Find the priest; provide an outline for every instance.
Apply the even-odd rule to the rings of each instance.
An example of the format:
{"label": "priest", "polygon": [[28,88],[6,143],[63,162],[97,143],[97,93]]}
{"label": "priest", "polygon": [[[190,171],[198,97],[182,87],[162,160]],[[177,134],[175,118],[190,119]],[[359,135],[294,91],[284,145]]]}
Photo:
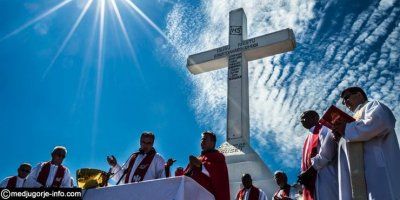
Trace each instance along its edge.
{"label": "priest", "polygon": [[17,171],[18,172],[17,176],[13,176],[5,178],[0,184],[0,188],[19,188],[23,187],[24,182],[26,181],[26,177],[28,176],[31,171],[31,165],[28,163],[22,163],[19,167]]}
{"label": "priest", "polygon": [[236,200],[267,200],[266,194],[263,191],[252,184],[252,179],[250,174],[243,174],[241,179],[243,187],[243,188],[238,191],[236,198]]}
{"label": "priest", "polygon": [[[310,155],[308,156],[306,152],[310,149],[307,145],[311,144],[309,143],[305,144],[303,153],[306,153],[302,157],[307,159],[302,163],[304,168],[302,173],[299,177],[300,182],[306,182],[307,179],[315,178],[315,186],[314,193],[315,199],[338,200],[338,188],[337,165],[337,144],[333,137],[330,135],[331,130],[326,127],[319,124],[319,118],[318,114],[314,111],[308,111],[312,115],[316,117],[308,119],[303,114],[304,121],[302,121],[304,127],[308,127],[313,126],[310,130],[311,135],[308,137],[314,137],[316,144],[316,148],[318,152],[314,155]],[[308,143],[311,138],[307,138]],[[314,154],[313,152],[310,154]]]}
{"label": "priest", "polygon": [[216,136],[213,132],[207,131],[202,133],[201,143],[201,147],[202,151],[200,157],[190,156],[189,159],[189,163],[184,172],[185,175],[192,178],[214,195],[216,200],[230,200],[229,182],[227,166],[225,160],[225,156],[217,150],[215,149],[216,141]]}
{"label": "priest", "polygon": [[276,171],[274,174],[274,178],[276,182],[276,183],[279,187],[279,188],[274,194],[272,198],[272,200],[292,200],[296,199],[296,191],[292,190],[292,187],[288,184],[287,175],[282,171]]}
{"label": "priest", "polygon": [[155,138],[154,134],[150,132],[142,132],[140,139],[140,149],[136,152],[132,154],[126,163],[122,166],[120,166],[114,156],[107,157],[108,164],[111,166],[111,175],[113,180],[117,182],[117,184],[124,184],[162,178],[166,178],[165,169],[165,162],[162,156],[158,153],[156,151],[153,146]]}
{"label": "priest", "polygon": [[318,146],[319,142],[319,133],[323,126],[318,123],[319,119],[319,116],[317,112],[313,110],[310,110],[303,112],[300,118],[301,124],[302,122],[303,127],[309,130],[308,134],[303,146],[301,168],[302,173],[298,177],[299,181],[303,186],[303,200],[311,200],[315,199],[315,188],[316,174],[317,176],[316,170],[312,167],[311,158],[315,157],[319,150]]}
{"label": "priest", "polygon": [[68,168],[62,164],[66,156],[67,152],[66,148],[62,146],[55,146],[51,154],[51,161],[39,163],[35,168],[33,168],[26,181],[23,187],[32,188],[71,188],[71,177],[70,172]]}
{"label": "priest", "polygon": [[391,110],[386,105],[379,101],[368,101],[367,95],[361,87],[349,87],[342,91],[340,96],[344,105],[352,112],[356,121],[349,123],[337,123],[334,125],[333,132],[337,140],[341,137],[341,143],[339,143],[339,199],[347,200],[352,198],[348,155],[346,143],[357,142],[363,142],[363,153],[365,176],[365,181],[367,192],[366,196],[370,199],[382,200],[391,199],[400,199],[400,183],[399,179],[400,175],[400,152],[399,145],[395,130],[395,126],[396,120]]}

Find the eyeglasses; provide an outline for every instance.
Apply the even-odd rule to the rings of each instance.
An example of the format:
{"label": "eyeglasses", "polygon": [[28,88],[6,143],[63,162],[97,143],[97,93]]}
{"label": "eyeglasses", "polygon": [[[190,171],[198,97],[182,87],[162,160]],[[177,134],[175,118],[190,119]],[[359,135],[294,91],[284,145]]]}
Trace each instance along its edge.
{"label": "eyeglasses", "polygon": [[357,94],[355,93],[350,93],[342,97],[342,104],[345,105],[345,102],[349,100],[349,99],[353,94]]}

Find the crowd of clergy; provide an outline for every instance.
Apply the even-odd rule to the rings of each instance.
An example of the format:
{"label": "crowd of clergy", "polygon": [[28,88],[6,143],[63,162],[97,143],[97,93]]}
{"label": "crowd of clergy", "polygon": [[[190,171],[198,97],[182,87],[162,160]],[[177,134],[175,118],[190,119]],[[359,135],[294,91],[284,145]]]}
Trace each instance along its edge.
{"label": "crowd of clergy", "polygon": [[[207,131],[202,133],[200,146],[202,150],[199,156],[189,156],[189,161],[186,168],[178,167],[175,172],[175,176],[187,176],[192,178],[211,193],[218,200],[227,200],[231,199],[244,200],[262,200],[266,199],[281,200],[299,199],[310,200],[349,200],[354,198],[354,192],[357,186],[352,184],[352,177],[350,164],[353,157],[349,156],[349,145],[356,142],[362,144],[362,155],[355,155],[363,158],[363,185],[366,189],[365,199],[374,200],[400,200],[400,152],[398,140],[395,131],[395,118],[391,110],[381,102],[376,100],[368,100],[367,95],[361,87],[349,87],[341,92],[340,97],[343,104],[353,113],[354,122],[339,121],[328,128],[322,124],[318,113],[313,110],[304,111],[300,117],[300,122],[307,131],[307,135],[302,151],[301,172],[295,185],[288,184],[287,175],[282,171],[276,171],[273,178],[276,182],[278,190],[269,198],[262,190],[253,185],[250,172],[242,174],[242,186],[235,197],[230,197],[228,171],[224,155],[216,149],[216,136],[213,132]],[[110,167],[107,177],[115,181],[117,185],[169,177],[171,176],[170,168],[175,160],[171,159],[165,160],[153,147],[155,136],[152,132],[142,132],[140,139],[140,148],[129,157],[126,163],[120,165],[114,156],[108,156],[107,161]],[[19,166],[17,175],[5,178],[0,184],[0,188],[41,188],[74,187],[73,179],[68,168],[62,164],[68,150],[61,146],[56,146],[52,152],[50,161],[40,163],[32,168],[30,164],[24,163]],[[294,185],[301,186],[300,190],[296,189]]]}

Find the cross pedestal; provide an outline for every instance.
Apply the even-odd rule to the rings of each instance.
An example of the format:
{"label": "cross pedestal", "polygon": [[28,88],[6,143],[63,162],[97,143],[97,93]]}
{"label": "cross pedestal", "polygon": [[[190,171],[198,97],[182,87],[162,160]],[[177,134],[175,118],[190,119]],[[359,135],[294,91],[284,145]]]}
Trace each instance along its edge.
{"label": "cross pedestal", "polygon": [[231,199],[234,199],[239,189],[243,187],[242,185],[241,178],[242,174],[249,173],[252,177],[253,181],[253,185],[263,190],[266,194],[269,200],[277,188],[278,188],[273,177],[273,174],[265,164],[257,153],[253,149],[250,145],[250,143],[238,140],[239,141],[226,141],[219,147],[219,151],[222,152],[225,156],[227,164],[229,176]]}
{"label": "cross pedestal", "polygon": [[187,68],[193,74],[197,74],[219,69],[228,66],[228,72],[227,135],[226,140],[219,149],[226,157],[228,168],[230,185],[231,197],[235,197],[241,183],[241,177],[243,173],[248,173],[252,176],[254,185],[262,189],[269,197],[277,186],[274,182],[273,175],[255,151],[250,147],[249,122],[249,99],[248,76],[248,62],[254,60],[293,50],[296,44],[292,29],[285,29],[272,33],[253,38],[247,39],[247,20],[243,8],[232,10],[229,14],[229,45],[207,51],[189,56],[187,60]]}

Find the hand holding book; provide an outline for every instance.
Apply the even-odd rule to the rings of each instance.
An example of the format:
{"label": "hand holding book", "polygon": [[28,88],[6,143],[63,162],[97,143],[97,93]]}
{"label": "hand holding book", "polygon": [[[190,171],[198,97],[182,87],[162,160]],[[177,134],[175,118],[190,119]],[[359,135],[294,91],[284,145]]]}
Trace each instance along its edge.
{"label": "hand holding book", "polygon": [[332,104],[320,120],[319,122],[323,125],[331,129],[334,135],[334,139],[337,141],[345,134],[345,130],[346,124],[355,121],[355,119],[338,108]]}

